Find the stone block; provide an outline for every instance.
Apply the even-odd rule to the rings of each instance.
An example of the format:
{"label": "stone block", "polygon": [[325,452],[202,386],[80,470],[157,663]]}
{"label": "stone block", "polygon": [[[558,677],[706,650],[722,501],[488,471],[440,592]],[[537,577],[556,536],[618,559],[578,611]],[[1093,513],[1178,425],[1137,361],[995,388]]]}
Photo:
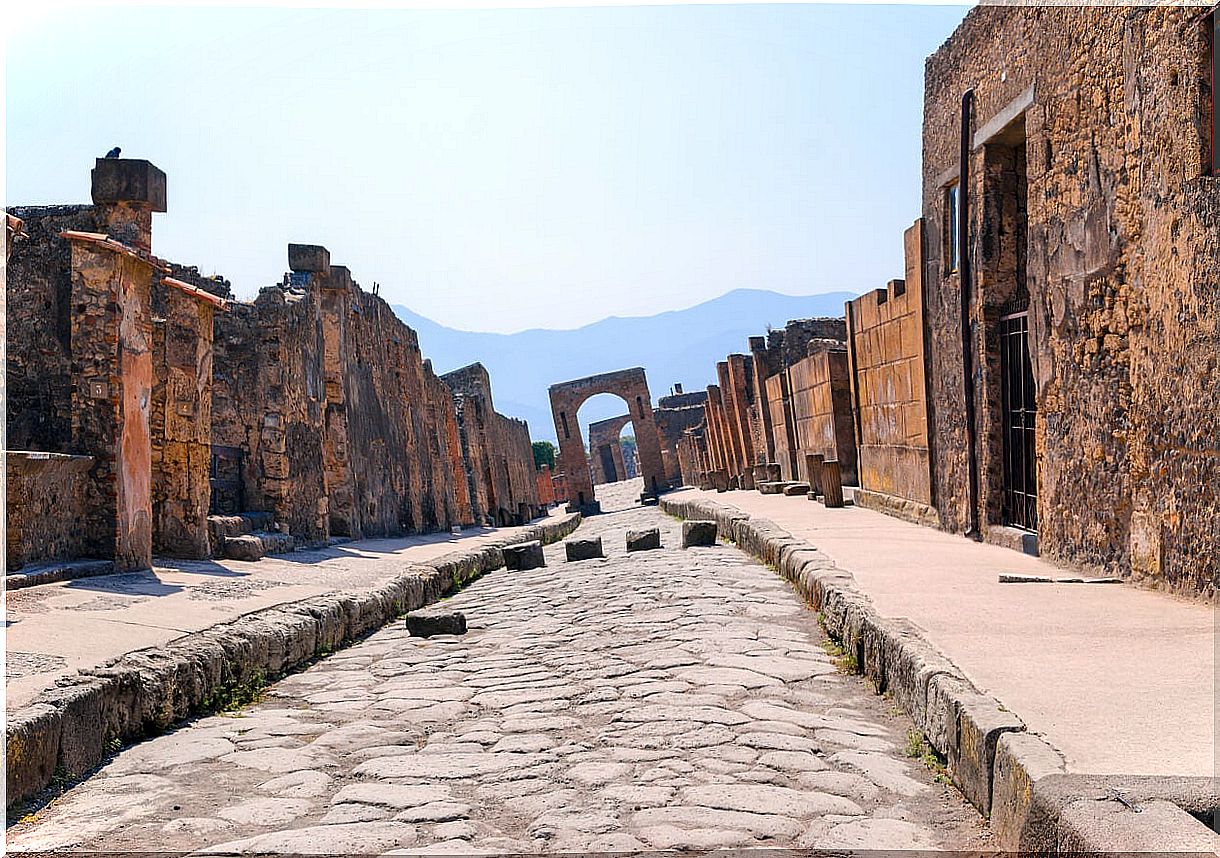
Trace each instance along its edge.
{"label": "stone block", "polygon": [[788,483],[783,481],[763,481],[756,484],[758,492],[765,495],[772,494],[782,494]]}
{"label": "stone block", "polygon": [[810,484],[797,482],[786,484],[782,492],[786,496],[798,496],[807,495],[810,491]]}
{"label": "stone block", "polygon": [[546,566],[542,544],[538,539],[503,547],[503,555],[506,568],[511,571],[523,571]]}
{"label": "stone block", "polygon": [[98,158],[92,171],[92,199],[95,204],[105,204],[123,202],[137,202],[150,204],[152,212],[167,212],[167,183],[166,174],[146,160],[138,159],[112,159]]}
{"label": "stone block", "polygon": [[682,529],[682,548],[709,546],[715,546],[717,537],[717,522],[708,520],[692,520],[683,522]]}
{"label": "stone block", "polygon": [[294,272],[312,272],[326,274],[330,272],[330,253],[324,246],[289,243],[288,248],[289,269]]}
{"label": "stone block", "polygon": [[652,550],[661,548],[660,532],[657,527],[644,530],[629,530],[626,534],[626,548],[628,552]]}
{"label": "stone block", "polygon": [[601,537],[589,539],[571,539],[564,542],[567,562],[572,562],[605,557],[603,549]]}
{"label": "stone block", "polygon": [[221,547],[223,556],[228,559],[246,561],[257,561],[262,559],[266,554],[263,541],[253,534],[244,534],[239,536],[223,537],[221,541]]}
{"label": "stone block", "polygon": [[756,486],[765,482],[777,482],[782,479],[781,468],[778,463],[769,463],[755,466],[753,470],[753,477]]}
{"label": "stone block", "polygon": [[1138,812],[1114,800],[1100,800],[1091,797],[1069,802],[1060,812],[1057,854],[1120,856],[1133,856],[1137,854],[1157,854],[1162,856],[1215,855],[1220,848],[1220,836],[1186,811],[1168,801],[1157,799],[1137,802]]}
{"label": "stone block", "polygon": [[1062,756],[1041,738],[1025,732],[1008,732],[1000,736],[997,742],[993,770],[990,826],[1000,849],[1008,851],[1039,849],[1053,850],[1055,824],[1034,801],[1034,784],[1043,777],[1063,773],[1066,768]]}
{"label": "stone block", "polygon": [[1004,709],[992,698],[978,693],[961,698],[958,710],[957,741],[951,744],[947,755],[954,780],[967,798],[985,815],[990,815],[992,776],[997,742],[1002,734],[1009,732],[1023,732],[1026,726],[1016,715]]}
{"label": "stone block", "polygon": [[8,714],[6,729],[6,788],[7,804],[12,804],[38,792],[51,780],[56,768],[62,723],[62,716],[57,708],[44,704],[35,704]]}
{"label": "stone block", "polygon": [[466,618],[463,613],[456,611],[443,612],[437,611],[409,613],[406,618],[406,628],[411,636],[420,637],[428,637],[436,635],[458,635],[465,634],[467,630]]}

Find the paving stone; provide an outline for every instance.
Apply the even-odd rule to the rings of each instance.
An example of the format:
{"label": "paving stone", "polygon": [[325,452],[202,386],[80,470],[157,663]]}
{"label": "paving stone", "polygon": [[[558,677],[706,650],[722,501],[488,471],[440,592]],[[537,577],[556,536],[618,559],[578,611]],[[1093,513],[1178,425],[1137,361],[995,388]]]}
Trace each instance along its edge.
{"label": "paving stone", "polygon": [[682,523],[682,548],[716,546],[717,532],[717,523],[713,521],[689,520]]}
{"label": "paving stone", "polygon": [[626,550],[630,552],[661,549],[660,528],[650,528],[643,530],[628,530],[626,534]]}
{"label": "paving stone", "polygon": [[430,611],[409,613],[406,618],[406,628],[411,635],[417,637],[428,637],[436,635],[461,635],[466,633],[467,625],[465,615],[458,611]]}
{"label": "paving stone", "polygon": [[573,562],[605,557],[603,550],[601,537],[587,539],[569,539],[564,541],[566,561]]}
{"label": "paving stone", "polygon": [[[910,832],[886,819],[937,832],[937,846],[977,847],[978,817],[949,791],[927,789],[932,774],[901,756],[907,727],[859,680],[838,674],[823,651],[816,619],[785,581],[736,550],[621,552],[592,565],[563,564],[564,547],[545,547],[549,569],[483,577],[446,600],[444,607],[480,619],[465,636],[412,637],[399,623],[270,686],[263,701],[230,716],[206,718],[120,753],[110,766],[39,812],[37,824],[18,823],[8,830],[11,846],[114,852],[166,847],[177,853],[218,847],[338,853],[623,852],[660,849],[811,848],[827,837],[885,843]],[[680,525],[650,508],[592,517],[575,536],[622,540],[624,531],[658,529],[664,545],[680,543]]]}
{"label": "paving stone", "polygon": [[502,549],[506,568],[510,571],[524,571],[546,566],[542,543],[537,540],[506,546]]}

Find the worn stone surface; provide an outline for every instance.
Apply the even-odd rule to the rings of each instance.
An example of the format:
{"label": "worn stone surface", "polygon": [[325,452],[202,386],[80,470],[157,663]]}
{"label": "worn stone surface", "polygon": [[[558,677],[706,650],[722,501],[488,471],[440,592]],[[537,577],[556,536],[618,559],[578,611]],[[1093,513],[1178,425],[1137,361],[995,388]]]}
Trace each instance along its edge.
{"label": "worn stone surface", "polygon": [[[836,845],[978,848],[988,843],[979,818],[960,797],[899,751],[910,723],[896,716],[859,680],[834,671],[813,615],[779,577],[737,552],[613,553],[594,579],[553,559],[548,569],[487,575],[451,598],[452,608],[478,614],[481,623],[459,639],[418,639],[393,626],[270,687],[263,701],[232,717],[210,717],[121,753],[95,776],[7,833],[9,849],[78,848],[371,853],[400,848],[458,851],[567,852],[719,846],[815,848]],[[921,789],[898,793],[833,757],[867,737],[888,740],[892,750],[874,753]],[[660,527],[665,543],[677,545],[679,526],[650,507],[587,520],[581,536],[611,536],[627,528]],[[788,662],[811,667],[792,680],[748,678]],[[172,753],[175,765],[135,774]],[[701,680],[695,669],[726,671]]]}
{"label": "worn stone surface", "polygon": [[695,521],[683,521],[682,526],[682,548],[709,546],[714,546],[716,543],[718,527],[716,521],[693,520]]}
{"label": "worn stone surface", "polygon": [[567,562],[580,561],[605,557],[601,537],[591,538],[570,538],[564,542],[565,555]]}
{"label": "worn stone surface", "polygon": [[926,224],[930,395],[934,404],[935,502],[945,529],[964,530],[968,517],[960,277],[946,264],[946,184],[959,169],[961,93],[973,88],[969,193],[975,281],[971,305],[980,480],[979,517],[984,526],[1004,523],[1003,457],[998,320],[1008,314],[1028,312],[1031,381],[1035,388],[1039,551],[1059,563],[1108,569],[1155,586],[1192,594],[1210,594],[1215,564],[1220,389],[1215,383],[1220,341],[1220,304],[1215,297],[1220,261],[1220,176],[1207,175],[1208,119],[1214,99],[1207,57],[1207,15],[1198,7],[1148,9],[1132,16],[1115,9],[985,8],[972,10],[952,37],[927,61],[925,78],[923,217]]}
{"label": "worn stone surface", "polygon": [[627,552],[654,550],[662,547],[660,532],[659,528],[649,528],[640,530],[628,530],[625,539]]}
{"label": "worn stone surface", "polygon": [[406,627],[410,635],[417,637],[429,637],[435,635],[458,635],[465,634],[467,630],[467,622],[464,614],[459,611],[448,611],[431,610],[409,613],[406,618]]}
{"label": "worn stone surface", "polygon": [[512,571],[522,571],[545,566],[545,558],[541,542],[535,539],[534,541],[507,546],[503,549],[506,568]]}

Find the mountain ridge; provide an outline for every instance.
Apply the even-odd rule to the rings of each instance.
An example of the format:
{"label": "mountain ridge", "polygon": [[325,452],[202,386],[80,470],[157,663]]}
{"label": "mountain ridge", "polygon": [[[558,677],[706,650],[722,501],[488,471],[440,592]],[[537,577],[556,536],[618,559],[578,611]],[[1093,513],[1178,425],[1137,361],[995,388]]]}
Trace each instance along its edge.
{"label": "mountain ridge", "polygon": [[[741,288],[685,309],[663,311],[649,316],[612,316],[571,329],[533,328],[509,334],[464,331],[444,326],[398,303],[390,306],[397,316],[416,331],[424,356],[430,359],[438,375],[478,361],[487,368],[491,376],[495,406],[502,413],[528,421],[533,439],[556,441],[546,390],[555,383],[634,366],[645,366],[654,400],[668,393],[673,383],[681,383],[687,391],[699,390],[714,382],[715,363],[731,352],[745,352],[748,337],[764,333],[768,327],[782,327],[789,319],[843,315],[843,303],[856,295],[845,291],[795,297],[765,290]],[[583,431],[587,424],[625,412],[625,404],[608,395],[590,400],[578,417]]]}

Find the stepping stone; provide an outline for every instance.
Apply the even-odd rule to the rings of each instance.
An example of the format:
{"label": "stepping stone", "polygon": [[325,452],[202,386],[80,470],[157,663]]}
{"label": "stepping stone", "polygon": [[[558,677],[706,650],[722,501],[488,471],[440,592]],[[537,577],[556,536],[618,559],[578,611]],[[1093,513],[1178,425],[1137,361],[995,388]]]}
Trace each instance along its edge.
{"label": "stepping stone", "polygon": [[644,530],[629,530],[626,534],[626,548],[628,552],[661,549],[661,544],[659,528],[652,528]]}
{"label": "stepping stone", "polygon": [[503,548],[503,552],[506,569],[513,571],[522,571],[546,566],[542,544],[539,539],[507,546]]}
{"label": "stepping stone", "polygon": [[564,542],[567,562],[573,562],[604,557],[601,537],[590,539],[571,539]]}
{"label": "stepping stone", "polygon": [[406,628],[411,636],[424,637],[446,634],[460,635],[468,631],[464,613],[454,611],[452,612],[423,612],[409,613],[406,618]]}
{"label": "stepping stone", "polygon": [[716,521],[697,520],[683,521],[682,536],[682,548],[716,545],[717,525]]}

